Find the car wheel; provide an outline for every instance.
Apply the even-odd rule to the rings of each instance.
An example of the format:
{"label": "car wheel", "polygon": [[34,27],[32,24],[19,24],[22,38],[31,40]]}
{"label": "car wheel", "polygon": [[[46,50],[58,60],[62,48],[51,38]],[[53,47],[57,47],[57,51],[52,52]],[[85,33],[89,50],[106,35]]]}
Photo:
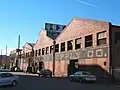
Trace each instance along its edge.
{"label": "car wheel", "polygon": [[17,81],[13,80],[15,81],[12,81],[12,86],[16,86],[17,85]]}
{"label": "car wheel", "polygon": [[68,79],[71,81],[73,81],[73,78],[71,77]]}
{"label": "car wheel", "polygon": [[49,76],[52,77],[52,74]]}
{"label": "car wheel", "polygon": [[40,74],[37,75],[40,76]]}
{"label": "car wheel", "polygon": [[46,75],[47,78],[51,77],[49,76],[51,75]]}
{"label": "car wheel", "polygon": [[83,83],[83,79],[79,79],[79,82],[82,83]]}

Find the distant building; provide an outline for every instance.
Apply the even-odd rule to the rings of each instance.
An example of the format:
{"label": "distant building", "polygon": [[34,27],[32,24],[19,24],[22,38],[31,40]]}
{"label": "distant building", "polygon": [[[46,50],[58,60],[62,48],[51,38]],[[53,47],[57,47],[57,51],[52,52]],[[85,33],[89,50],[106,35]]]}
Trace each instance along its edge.
{"label": "distant building", "polygon": [[11,66],[10,64],[11,68],[13,66],[15,66],[17,58],[17,49],[15,49],[11,51],[10,53],[10,57],[11,61],[10,59]]}
{"label": "distant building", "polygon": [[10,57],[5,55],[0,55],[0,66],[4,68],[5,69],[9,69],[10,65]]}
{"label": "distant building", "polygon": [[[19,60],[18,59],[18,49],[15,49],[11,51],[10,54],[10,67],[14,66],[18,66],[16,65],[21,66],[17,64],[20,64],[19,62],[21,61]],[[19,58],[20,60],[22,49],[19,49]]]}
{"label": "distant building", "polygon": [[21,60],[22,64],[21,69],[22,67],[22,70],[26,71],[28,66],[32,66],[32,65],[34,62],[34,52],[33,48],[35,44],[36,43],[30,43],[26,42],[26,43],[23,47],[22,54],[21,52],[22,55]]}

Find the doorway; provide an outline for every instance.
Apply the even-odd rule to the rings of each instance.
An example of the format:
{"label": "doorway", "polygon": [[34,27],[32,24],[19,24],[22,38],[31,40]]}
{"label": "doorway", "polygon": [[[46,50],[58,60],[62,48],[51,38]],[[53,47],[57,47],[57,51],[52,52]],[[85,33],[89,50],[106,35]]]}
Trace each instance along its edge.
{"label": "doorway", "polygon": [[76,63],[78,63],[78,59],[73,59],[71,60],[70,61],[70,62],[68,66],[68,76],[71,74],[75,73],[77,70]]}
{"label": "doorway", "polygon": [[39,71],[44,68],[44,64],[41,60],[39,63]]}

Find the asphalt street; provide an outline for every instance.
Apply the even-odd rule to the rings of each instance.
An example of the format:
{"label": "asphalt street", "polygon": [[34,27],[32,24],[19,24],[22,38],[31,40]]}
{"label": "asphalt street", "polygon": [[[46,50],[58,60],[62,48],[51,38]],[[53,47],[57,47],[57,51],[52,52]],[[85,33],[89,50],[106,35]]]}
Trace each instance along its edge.
{"label": "asphalt street", "polygon": [[5,87],[1,87],[0,90],[120,90],[120,88],[115,85],[99,84],[98,83],[92,84],[83,84],[72,82],[71,83],[68,79],[58,78],[41,78],[36,75],[31,74],[19,73],[13,73],[19,75],[20,75],[20,77],[19,84],[17,86],[13,87],[9,86]]}

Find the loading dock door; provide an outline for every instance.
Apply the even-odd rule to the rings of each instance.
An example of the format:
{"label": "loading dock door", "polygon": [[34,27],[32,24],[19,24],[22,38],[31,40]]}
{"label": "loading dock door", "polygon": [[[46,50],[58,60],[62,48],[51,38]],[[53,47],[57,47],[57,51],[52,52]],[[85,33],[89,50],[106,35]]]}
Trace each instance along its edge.
{"label": "loading dock door", "polygon": [[39,62],[39,72],[43,67],[43,62],[41,62],[43,61]]}
{"label": "loading dock door", "polygon": [[70,62],[68,66],[68,76],[71,74],[75,73],[77,71],[76,64],[74,63],[78,62],[78,59],[73,60],[75,59],[71,60],[70,61]]}

